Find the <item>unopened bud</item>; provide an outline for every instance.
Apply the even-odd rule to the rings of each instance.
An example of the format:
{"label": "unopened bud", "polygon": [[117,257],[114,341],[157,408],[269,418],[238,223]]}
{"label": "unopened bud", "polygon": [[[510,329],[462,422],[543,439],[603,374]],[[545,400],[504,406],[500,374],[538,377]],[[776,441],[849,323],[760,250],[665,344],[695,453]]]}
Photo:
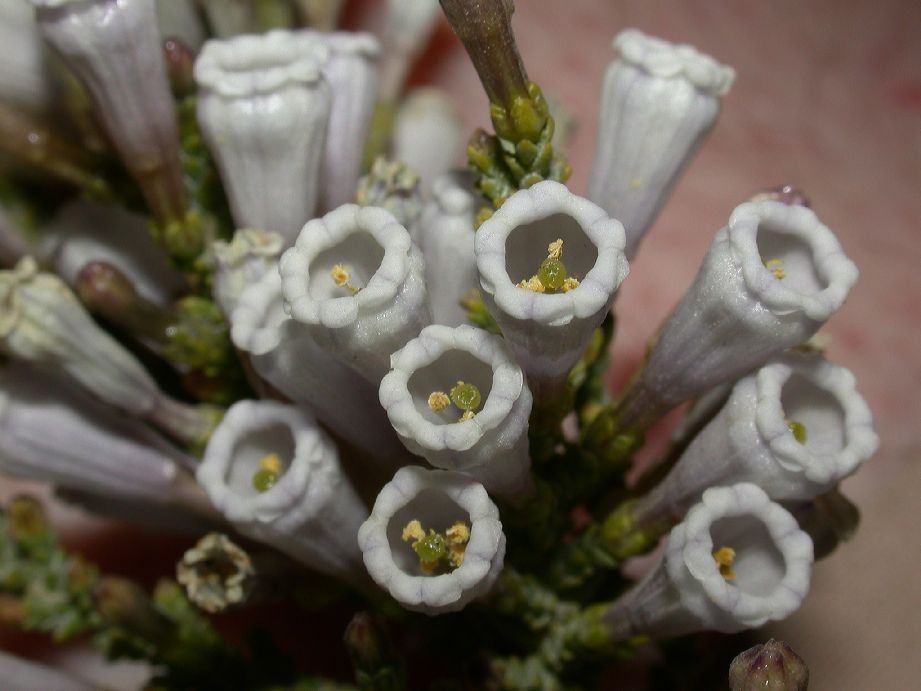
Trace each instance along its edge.
{"label": "unopened bud", "polygon": [[252,562],[248,554],[224,535],[210,532],[193,547],[185,553],[177,566],[177,580],[185,589],[189,599],[202,609],[211,613],[220,612],[232,605],[244,602],[251,591],[255,574]]}
{"label": "unopened bud", "polygon": [[144,591],[128,579],[113,577],[104,577],[99,580],[93,589],[93,600],[100,616],[106,624],[123,629],[148,641],[162,642],[171,635],[173,627],[171,622],[155,608],[151,600]]}
{"label": "unopened bud", "polygon": [[6,514],[9,531],[15,540],[21,542],[41,537],[47,534],[49,527],[48,519],[44,509],[40,502],[33,497],[26,495],[17,495],[10,500],[6,508]]}
{"label": "unopened bud", "polygon": [[393,658],[391,644],[379,621],[369,612],[362,611],[355,614],[347,626],[344,636],[344,642],[356,671],[360,674],[374,675],[380,670],[390,664]]}
{"label": "unopened bud", "polygon": [[805,663],[788,644],[772,639],[766,643],[757,645],[739,654],[730,665],[729,676],[729,684],[731,691],[807,691],[809,678],[809,670]]}
{"label": "unopened bud", "polygon": [[193,94],[195,90],[195,85],[193,77],[193,67],[195,59],[195,52],[181,41],[175,38],[169,38],[163,41],[164,58],[167,70],[167,76],[172,90],[175,96],[182,97]]}

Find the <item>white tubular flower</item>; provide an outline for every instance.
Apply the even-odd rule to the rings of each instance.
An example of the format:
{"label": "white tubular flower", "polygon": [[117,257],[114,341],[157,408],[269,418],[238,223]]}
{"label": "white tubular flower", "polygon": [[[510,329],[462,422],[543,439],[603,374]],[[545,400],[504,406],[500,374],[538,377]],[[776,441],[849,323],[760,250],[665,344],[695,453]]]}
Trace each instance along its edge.
{"label": "white tubular flower", "polygon": [[89,262],[104,262],[114,267],[126,276],[142,297],[156,304],[164,306],[171,304],[186,285],[182,275],[169,265],[167,257],[151,238],[146,219],[117,206],[100,204],[79,200],[66,205],[41,231],[42,238],[40,251],[44,259],[53,265],[56,272],[71,286],[75,285],[78,274]]}
{"label": "white tubular flower", "polygon": [[[434,325],[426,328],[402,349],[391,356],[392,369],[381,382],[380,401],[398,435],[409,450],[425,458],[434,466],[450,470],[462,470],[481,482],[489,490],[513,502],[525,499],[533,493],[527,434],[532,399],[521,370],[501,338],[470,326],[449,327]],[[447,392],[459,382],[475,386],[481,401],[470,410],[475,414],[467,420],[462,419],[463,410],[451,405],[441,410],[431,404],[432,392]]]}
{"label": "white tubular flower", "polygon": [[164,39],[171,38],[178,39],[192,50],[198,50],[205,40],[206,32],[198,13],[195,0],[156,0],[156,7],[160,32]]}
{"label": "white tubular flower", "polygon": [[35,20],[34,11],[28,0],[8,0],[0,4],[0,43],[3,47],[4,57],[0,64],[0,101],[32,113],[41,113],[47,111],[52,103],[54,92],[53,82],[48,68],[46,49]]}
{"label": "white tubular flower", "polygon": [[382,39],[383,51],[381,67],[381,96],[384,101],[394,102],[398,100],[410,69],[416,59],[426,47],[433,32],[441,12],[438,0],[387,0]]}
{"label": "white tubular flower", "polygon": [[720,97],[727,93],[735,78],[735,72],[687,45],[675,45],[630,28],[620,33],[612,44],[620,56],[609,65],[604,79],[594,162],[589,184],[589,198],[623,223],[626,233],[626,256],[632,260],[640,243],[683,172],[714,125],[720,109]]}
{"label": "white tubular flower", "polygon": [[771,201],[741,204],[733,211],[727,227],[718,232],[691,287],[665,323],[641,370],[617,405],[622,428],[645,428],[674,406],[720,384],[734,380],[786,348],[806,342],[844,302],[858,275],[857,268],[845,255],[834,234],[808,208]]}
{"label": "white tubular flower", "polygon": [[225,40],[212,40],[205,44],[194,66],[194,77],[199,89],[197,117],[206,143],[214,156],[227,192],[236,227],[269,230],[281,233],[290,245],[303,224],[313,216],[317,200],[320,170],[331,105],[330,90],[321,73],[329,53],[323,42],[308,34],[283,31],[273,31],[262,35],[247,35]]}
{"label": "white tubular flower", "polygon": [[37,689],[53,689],[57,691],[92,691],[98,687],[75,677],[72,672],[65,672],[0,651],[0,678],[3,682],[5,691],[33,691]]}
{"label": "white tubular flower", "polygon": [[331,109],[322,162],[319,195],[319,208],[325,213],[343,204],[354,201],[356,187],[361,171],[365,140],[378,94],[379,77],[376,63],[380,53],[380,45],[373,35],[366,33],[341,32],[325,33],[310,32],[329,49],[329,58],[323,66],[323,76],[331,87]]}
{"label": "white tubular flower", "polygon": [[847,369],[833,365],[817,354],[789,353],[738,381],[724,406],[688,447],[674,468],[657,488],[640,500],[636,510],[639,523],[670,516],[677,518],[710,486],[749,482],[757,484],[775,501],[807,500],[828,491],[852,473],[876,451],[879,442],[869,408],[857,391],[854,377]]}
{"label": "white tubular flower", "polygon": [[230,242],[216,241],[212,247],[216,265],[214,274],[212,291],[214,298],[228,317],[233,314],[241,295],[247,287],[256,283],[269,272],[277,273],[277,261],[284,249],[284,238],[278,233],[254,229],[241,229],[236,231]]}
{"label": "white tubular flower", "polygon": [[[357,583],[361,581],[361,556],[355,540],[359,527],[368,515],[366,508],[343,473],[335,446],[309,415],[295,407],[267,401],[241,401],[232,406],[212,436],[197,472],[198,481],[216,507],[242,534],[275,547],[309,567]],[[260,485],[259,473],[270,473],[274,478]]]}
{"label": "white tubular flower", "polygon": [[[550,181],[543,181],[508,198],[496,213],[476,230],[475,253],[484,300],[525,371],[532,392],[539,401],[563,382],[608,312],[613,296],[629,270],[624,254],[624,228],[592,202],[574,195],[564,185]],[[567,291],[538,292],[518,285],[536,273],[547,256],[548,245],[562,239],[562,258],[569,276],[578,279],[578,286]]]}
{"label": "white tubular flower", "polygon": [[29,0],[37,9],[36,15],[44,36],[80,79],[92,98],[96,112],[126,166],[138,183],[153,214],[160,222],[183,219],[186,209],[182,172],[179,159],[178,133],[173,100],[165,69],[161,37],[158,33],[155,0]]}
{"label": "white tubular flower", "polygon": [[[498,510],[483,487],[465,474],[408,466],[399,470],[391,481],[379,493],[370,516],[359,530],[358,541],[368,573],[377,584],[388,591],[404,608],[432,615],[460,610],[473,600],[487,594],[502,571],[506,543]],[[420,565],[420,558],[403,538],[404,529],[410,521],[419,521],[423,526],[443,530],[460,520],[470,529],[462,564],[452,571],[438,575],[426,573]]]}
{"label": "white tubular flower", "polygon": [[457,109],[444,91],[434,88],[418,88],[409,93],[402,102],[395,118],[392,139],[392,158],[410,166],[420,175],[423,192],[427,197],[435,181],[457,164],[462,141],[461,120]]}
{"label": "white tubular flower", "polygon": [[77,490],[114,499],[141,500],[190,509],[203,514],[206,505],[191,476],[181,469],[193,466],[193,461],[163,441],[141,422],[125,416],[91,398],[62,378],[17,363],[0,369],[0,471],[6,474],[53,484],[62,489]]}
{"label": "white tubular flower", "polygon": [[639,584],[610,606],[605,617],[614,639],[619,640],[638,635],[672,637],[700,630],[714,630],[727,633],[758,627],[769,621],[784,619],[798,609],[809,589],[813,559],[813,543],[790,513],[774,502],[757,485],[743,484],[708,489],[682,522],[671,531],[663,559]]}
{"label": "white tubular flower", "polygon": [[419,219],[413,227],[416,242],[422,251],[425,264],[426,281],[434,323],[450,326],[459,326],[468,322],[467,313],[461,302],[465,295],[479,284],[474,249],[474,216],[479,204],[474,192],[472,176],[464,171],[454,171],[437,178],[432,187],[432,198],[425,206]]}
{"label": "white tubular flower", "polygon": [[381,208],[344,205],[322,217],[308,222],[301,232],[294,247],[285,252],[280,263],[284,297],[293,318],[310,326],[311,334],[318,342],[376,386],[390,368],[390,355],[419,333],[430,321],[421,254],[411,241],[409,234],[388,212]]}
{"label": "white tubular flower", "polygon": [[249,354],[254,368],[260,376],[294,402],[305,407],[318,419],[343,438],[369,454],[372,459],[389,464],[405,462],[407,455],[397,438],[377,400],[376,388],[355,371],[341,362],[316,343],[305,326],[290,318],[284,311],[280,277],[277,270],[271,270],[242,293],[237,307],[231,317],[231,336],[236,346]]}
{"label": "white tubular flower", "polygon": [[148,420],[179,440],[198,444],[207,438],[214,421],[214,411],[176,401],[160,391],[155,382],[133,355],[97,325],[65,283],[54,274],[41,272],[33,258],[25,257],[12,271],[0,271],[0,303],[4,308],[0,314],[0,348],[16,359],[49,366],[62,370],[102,401],[131,414]]}

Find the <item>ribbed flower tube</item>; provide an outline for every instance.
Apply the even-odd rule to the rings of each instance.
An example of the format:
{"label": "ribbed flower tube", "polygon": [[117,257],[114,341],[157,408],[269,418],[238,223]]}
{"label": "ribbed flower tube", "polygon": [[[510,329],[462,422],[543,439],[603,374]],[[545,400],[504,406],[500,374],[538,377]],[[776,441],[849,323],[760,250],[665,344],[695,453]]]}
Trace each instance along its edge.
{"label": "ribbed flower tube", "polygon": [[[301,232],[294,247],[285,252],[280,263],[284,297],[293,318],[310,327],[310,332],[317,342],[376,386],[390,368],[390,355],[418,334],[431,320],[424,279],[424,268],[420,251],[413,244],[407,230],[382,208],[344,205],[322,217],[308,222]],[[344,269],[347,276],[340,276],[340,286],[334,276],[338,267]]]}
{"label": "ribbed flower tube", "polygon": [[329,56],[322,69],[323,76],[331,87],[331,109],[322,162],[319,189],[319,208],[323,213],[355,200],[356,186],[360,175],[366,137],[377,98],[380,79],[377,66],[381,46],[375,37],[369,33],[337,32],[329,33],[305,32],[321,41],[329,49]]}
{"label": "ribbed flower tube", "polygon": [[238,229],[230,242],[218,241],[213,244],[212,248],[216,266],[214,271],[212,293],[216,301],[228,317],[232,315],[244,291],[247,287],[256,283],[269,272],[277,273],[277,261],[284,249],[284,238],[278,233],[253,229]]}
{"label": "ribbed flower tube", "polygon": [[153,214],[161,222],[183,219],[186,209],[185,194],[179,156],[178,132],[173,99],[167,78],[154,0],[29,0],[37,9],[36,15],[43,35],[79,78],[91,97],[96,112],[125,165],[138,183]]}
{"label": "ribbed flower tube", "polygon": [[[497,509],[482,486],[465,474],[408,466],[399,470],[391,481],[379,493],[370,516],[359,530],[358,541],[368,573],[379,586],[385,589],[404,608],[433,615],[460,610],[473,600],[488,594],[502,570],[506,541]],[[464,522],[470,530],[462,564],[448,573],[427,574],[421,569],[418,556],[402,537],[405,526],[413,520],[442,531],[458,521]]]}
{"label": "ribbed flower tube", "polygon": [[188,443],[200,443],[207,439],[214,422],[215,411],[206,407],[189,405],[167,396],[132,354],[96,324],[64,282],[54,274],[41,272],[33,258],[26,257],[12,270],[0,272],[0,302],[5,308],[0,314],[0,349],[16,359],[51,367],[64,372],[103,402],[156,425],[175,438]]}
{"label": "ribbed flower tube", "polygon": [[[526,373],[531,390],[538,402],[555,393],[588,344],[594,331],[604,319],[616,291],[629,271],[624,253],[624,227],[592,202],[572,194],[563,184],[545,180],[512,195],[475,233],[475,254],[484,300]],[[547,255],[548,245],[559,239],[563,241],[562,259],[570,276],[579,280],[578,286],[565,292],[536,292],[517,285],[535,274]]]}
{"label": "ribbed flower tube", "polygon": [[412,90],[402,102],[396,114],[392,136],[392,148],[391,157],[408,165],[419,173],[423,194],[427,197],[432,191],[434,182],[456,165],[463,140],[461,119],[457,109],[444,91],[435,88],[423,87]]}
{"label": "ribbed flower tube", "polygon": [[687,45],[675,45],[628,28],[614,39],[613,46],[619,55],[609,66],[604,76],[594,162],[589,182],[588,197],[624,224],[626,235],[626,256],[630,260],[682,174],[715,124],[720,108],[720,97],[726,94],[734,81],[735,72]]}
{"label": "ribbed flower tube", "polygon": [[[613,639],[622,640],[635,636],[672,637],[703,630],[712,630],[728,633],[761,626],[767,622],[784,619],[798,609],[809,589],[814,545],[789,513],[755,485],[743,483],[729,487],[711,488],[670,533],[664,557],[640,583],[607,608],[604,618]],[[724,547],[735,553],[726,560]]]}
{"label": "ribbed flower tube", "polygon": [[[307,413],[291,406],[269,401],[241,401],[232,406],[212,436],[197,472],[198,481],[216,507],[242,534],[275,547],[307,566],[354,583],[362,581],[361,555],[356,544],[356,534],[369,513],[342,471],[337,451],[332,442]],[[254,477],[269,457],[279,463],[278,477],[274,485],[260,492],[254,485]]]}
{"label": "ribbed flower tube", "polygon": [[45,113],[53,103],[54,87],[48,64],[46,49],[35,20],[34,11],[28,0],[8,0],[0,4],[0,45],[4,45],[4,58],[0,63],[0,101],[30,113]]}
{"label": "ribbed flower tube", "polygon": [[[501,338],[470,326],[449,327],[432,324],[391,357],[392,369],[381,382],[380,401],[400,438],[409,450],[425,458],[434,466],[450,470],[462,470],[483,484],[488,490],[514,503],[532,496],[534,487],[530,472],[527,431],[532,399],[522,371]],[[429,397],[434,392],[447,392],[459,381],[477,386],[482,402],[470,420],[461,420],[462,411],[452,406],[438,412],[429,405]]]}
{"label": "ribbed flower tube", "polygon": [[377,400],[376,388],[355,371],[341,362],[316,343],[306,327],[289,317],[284,310],[280,277],[276,268],[270,271],[244,291],[231,318],[231,336],[236,346],[249,354],[254,368],[260,376],[294,402],[305,407],[319,420],[344,439],[368,453],[370,457],[386,465],[402,464],[407,457]]}
{"label": "ribbed flower tube", "polygon": [[312,217],[317,203],[320,172],[331,105],[330,89],[321,72],[329,54],[323,42],[307,33],[273,31],[263,35],[245,35],[223,40],[212,40],[205,44],[194,66],[194,77],[198,87],[197,117],[207,144],[217,163],[228,197],[234,221],[238,228],[254,228],[281,233],[290,245],[305,222]]}
{"label": "ribbed flower tube", "polygon": [[193,465],[193,460],[167,444],[142,423],[94,400],[62,377],[17,363],[0,368],[0,471],[9,475],[53,484],[62,489],[83,491],[94,496],[105,496],[112,500],[142,501],[189,510],[210,517],[210,508],[191,476],[184,469]]}
{"label": "ribbed flower tube", "polygon": [[461,302],[468,292],[478,286],[478,275],[474,250],[474,216],[479,202],[473,192],[473,182],[471,174],[461,171],[453,171],[437,178],[432,186],[432,196],[412,229],[415,241],[422,251],[425,264],[425,274],[434,323],[450,326],[459,326],[468,322],[467,313]]}
{"label": "ribbed flower tube", "polygon": [[690,444],[668,476],[651,492],[639,500],[635,513],[637,522],[647,523],[669,518],[680,518],[709,486],[750,482],[759,486],[775,501],[807,500],[828,491],[859,468],[877,449],[879,442],[869,407],[857,391],[854,377],[847,369],[832,364],[817,354],[790,353],[774,360],[737,382],[724,406]]}
{"label": "ribbed flower tube", "polygon": [[381,96],[384,101],[396,102],[400,96],[409,71],[415,60],[427,45],[441,12],[437,0],[387,0],[382,35],[383,52],[381,66]]}
{"label": "ribbed flower tube", "polygon": [[640,372],[629,385],[617,407],[621,428],[645,428],[674,406],[720,384],[734,380],[786,348],[806,342],[844,302],[859,275],[856,266],[847,258],[834,234],[805,206],[791,206],[773,200],[739,205],[731,215],[727,226],[717,233],[691,287],[664,324]]}

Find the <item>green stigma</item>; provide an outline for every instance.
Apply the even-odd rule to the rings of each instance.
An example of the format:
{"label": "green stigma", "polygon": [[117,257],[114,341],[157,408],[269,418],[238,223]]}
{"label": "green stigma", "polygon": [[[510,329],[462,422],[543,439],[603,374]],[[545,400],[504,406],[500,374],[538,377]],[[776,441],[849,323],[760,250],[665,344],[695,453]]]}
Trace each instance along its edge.
{"label": "green stigma", "polygon": [[412,547],[422,562],[430,563],[437,562],[446,556],[447,550],[447,543],[442,535],[430,530],[429,534],[413,542]]}
{"label": "green stigma", "polygon": [[793,420],[787,420],[786,423],[797,442],[804,445],[807,441],[807,429],[803,424]]}
{"label": "green stigma", "polygon": [[450,398],[454,405],[461,410],[466,411],[475,411],[481,405],[481,394],[478,388],[474,384],[458,381],[457,385],[450,390]]}
{"label": "green stigma", "polygon": [[567,275],[567,271],[565,266],[561,260],[554,258],[547,258],[540,265],[537,275],[538,278],[545,288],[553,290],[558,290],[562,288]]}
{"label": "green stigma", "polygon": [[271,470],[261,469],[253,475],[253,486],[258,492],[263,493],[269,490],[278,482],[279,475]]}

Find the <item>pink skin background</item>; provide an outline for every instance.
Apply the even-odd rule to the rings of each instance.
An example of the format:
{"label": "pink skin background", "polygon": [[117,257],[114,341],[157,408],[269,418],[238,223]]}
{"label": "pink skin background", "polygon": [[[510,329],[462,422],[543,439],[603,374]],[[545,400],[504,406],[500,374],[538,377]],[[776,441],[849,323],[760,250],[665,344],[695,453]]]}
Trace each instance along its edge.
{"label": "pink skin background", "polygon": [[[619,385],[638,363],[646,342],[691,281],[714,232],[724,224],[734,206],[763,187],[790,182],[805,190],[820,218],[834,230],[861,271],[860,283],[824,331],[830,337],[829,358],[853,370],[874,412],[883,444],[875,458],[842,488],[861,508],[863,520],[855,539],[816,566],[811,594],[802,609],[785,622],[767,627],[762,634],[787,640],[809,662],[814,689],[910,689],[921,679],[921,657],[915,652],[921,637],[921,579],[918,575],[921,533],[917,528],[921,445],[921,361],[916,346],[921,320],[921,254],[918,238],[921,213],[921,4],[912,0],[777,0],[773,2],[698,0],[519,0],[514,25],[529,75],[570,112],[578,114],[579,127],[568,149],[574,172],[569,186],[584,192],[591,163],[602,73],[612,57],[611,40],[620,29],[634,27],[669,40],[689,43],[736,69],[738,76],[715,129],[645,241],[618,299],[618,334],[613,353],[612,385]],[[117,573],[161,573],[182,550],[170,541],[153,550],[140,545],[137,537],[55,504],[52,515],[69,542]],[[449,90],[468,130],[487,123],[486,101],[469,61],[447,27],[441,26],[413,76],[413,82],[433,82]],[[139,675],[129,667],[106,672],[74,648],[40,654],[113,686],[130,688]],[[371,22],[376,2],[364,0],[350,7],[350,25]],[[23,485],[0,481],[3,498]],[[39,655],[34,645],[18,641],[15,648]]]}

